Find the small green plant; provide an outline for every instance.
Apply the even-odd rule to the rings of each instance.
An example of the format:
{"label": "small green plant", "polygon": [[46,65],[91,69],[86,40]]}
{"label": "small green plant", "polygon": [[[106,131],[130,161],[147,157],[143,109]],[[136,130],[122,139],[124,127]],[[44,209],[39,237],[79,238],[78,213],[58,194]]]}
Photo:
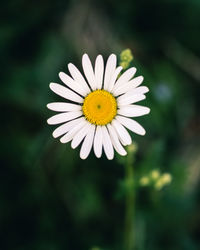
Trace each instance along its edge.
{"label": "small green plant", "polygon": [[130,49],[125,49],[127,50],[123,50],[120,55],[120,66],[124,67],[123,68],[123,69],[127,69],[128,68],[130,64],[133,59],[133,57],[132,53]]}

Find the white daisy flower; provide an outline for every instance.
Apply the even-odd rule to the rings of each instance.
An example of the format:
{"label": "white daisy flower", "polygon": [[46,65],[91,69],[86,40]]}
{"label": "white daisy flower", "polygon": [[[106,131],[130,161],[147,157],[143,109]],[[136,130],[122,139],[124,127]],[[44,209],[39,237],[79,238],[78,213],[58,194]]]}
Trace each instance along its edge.
{"label": "white daisy flower", "polygon": [[131,137],[127,131],[128,129],[137,134],[144,135],[146,130],[137,122],[130,118],[140,116],[150,113],[150,108],[134,104],[146,98],[144,94],[148,92],[148,88],[144,86],[140,86],[143,80],[143,76],[132,78],[136,72],[136,68],[132,67],[127,70],[118,78],[122,68],[121,66],[117,67],[117,55],[111,54],[108,59],[104,71],[104,64],[102,55],[97,56],[94,69],[87,54],[84,54],[82,58],[82,65],[86,80],[75,66],[71,63],[67,64],[71,76],[60,71],[59,76],[65,86],[55,83],[50,83],[50,89],[58,95],[66,99],[66,102],[58,102],[50,103],[46,106],[51,110],[56,111],[60,113],[51,117],[47,121],[50,125],[63,124],[54,130],[53,137],[56,138],[61,136],[60,140],[63,144],[71,141],[71,147],[74,149],[82,142],[80,153],[81,159],[86,159],[93,147],[96,157],[101,157],[103,149],[109,161],[114,158],[114,149],[121,155],[127,155],[123,146],[130,145],[132,141]]}

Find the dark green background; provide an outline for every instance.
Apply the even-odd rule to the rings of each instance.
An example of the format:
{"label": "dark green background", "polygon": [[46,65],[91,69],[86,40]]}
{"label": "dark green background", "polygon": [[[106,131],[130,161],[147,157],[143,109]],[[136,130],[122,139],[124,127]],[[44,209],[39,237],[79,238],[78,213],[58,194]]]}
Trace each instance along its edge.
{"label": "dark green background", "polygon": [[144,84],[150,88],[147,99],[141,103],[151,108],[150,115],[136,119],[148,130],[145,137],[133,135],[133,140],[137,142],[139,148],[136,156],[135,169],[135,179],[148,174],[154,169],[171,173],[173,178],[172,184],[159,191],[149,188],[138,187],[135,223],[136,231],[136,250],[200,250],[200,244],[200,139],[200,119],[199,115],[200,89],[200,0],[142,0],[116,1],[112,0],[92,1],[47,1],[8,0],[1,2],[0,12],[1,24],[0,32],[1,122],[0,208],[0,250],[83,250],[87,249],[116,250],[122,250],[124,218],[124,191],[123,187],[124,169],[124,159],[118,156],[112,161],[108,161],[104,155],[102,159],[96,159],[92,153],[87,160],[83,161],[79,159],[79,149],[72,150],[69,144],[65,145],[52,138],[53,127],[46,124],[46,120],[54,114],[46,109],[46,103],[61,99],[50,92],[48,85],[50,81],[59,82],[58,74],[61,70],[67,72],[67,65],[70,61],[80,67],[82,54],[87,52],[93,61],[100,52],[105,58],[111,53],[119,54],[123,49],[130,48],[134,55],[133,65],[137,67],[137,75],[144,75]]}

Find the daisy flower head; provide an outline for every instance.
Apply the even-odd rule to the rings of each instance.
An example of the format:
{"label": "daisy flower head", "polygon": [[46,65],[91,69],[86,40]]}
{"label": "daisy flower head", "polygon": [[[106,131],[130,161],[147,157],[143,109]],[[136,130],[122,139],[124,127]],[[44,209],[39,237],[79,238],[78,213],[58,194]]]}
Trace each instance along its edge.
{"label": "daisy flower head", "polygon": [[100,54],[96,57],[94,69],[87,53],[82,56],[82,65],[85,78],[80,72],[74,64],[68,63],[69,75],[60,71],[59,76],[65,86],[57,83],[50,83],[50,89],[55,93],[66,100],[63,102],[58,102],[50,103],[46,106],[51,110],[60,112],[47,120],[47,123],[53,125],[62,124],[53,131],[53,138],[60,138],[61,143],[66,143],[71,141],[71,147],[74,149],[82,143],[80,151],[80,155],[81,159],[86,159],[93,147],[96,157],[100,158],[103,150],[110,161],[114,156],[114,149],[122,156],[127,154],[123,146],[130,145],[132,141],[127,129],[137,134],[141,135],[145,135],[145,130],[139,123],[131,118],[136,117],[150,113],[150,108],[134,104],[137,102],[146,99],[145,93],[150,90],[145,86],[140,86],[143,80],[143,76],[133,78],[136,72],[135,66],[129,69],[119,76],[122,69],[121,65],[117,67],[117,57],[113,53],[109,57],[104,68],[104,63],[103,58]]}

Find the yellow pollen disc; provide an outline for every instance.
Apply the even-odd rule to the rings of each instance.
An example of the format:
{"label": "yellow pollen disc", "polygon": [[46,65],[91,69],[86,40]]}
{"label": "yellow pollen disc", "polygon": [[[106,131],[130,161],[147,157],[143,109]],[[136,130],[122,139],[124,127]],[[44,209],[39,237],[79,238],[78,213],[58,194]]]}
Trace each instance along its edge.
{"label": "yellow pollen disc", "polygon": [[88,121],[93,124],[98,125],[105,125],[111,122],[116,115],[117,111],[117,104],[116,100],[113,96],[113,95],[108,92],[104,90],[95,90],[86,96],[82,107],[83,113]]}

